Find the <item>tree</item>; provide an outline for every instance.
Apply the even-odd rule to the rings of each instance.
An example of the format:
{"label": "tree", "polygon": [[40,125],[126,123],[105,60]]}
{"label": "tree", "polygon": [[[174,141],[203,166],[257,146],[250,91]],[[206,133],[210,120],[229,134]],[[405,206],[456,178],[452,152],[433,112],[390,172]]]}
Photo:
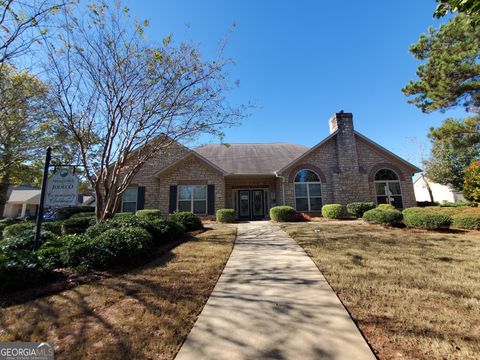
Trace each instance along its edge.
{"label": "tree", "polygon": [[459,14],[438,29],[430,28],[428,34],[422,34],[418,42],[410,47],[410,51],[416,59],[426,62],[419,65],[417,72],[419,79],[410,82],[401,90],[410,97],[409,102],[417,106],[424,112],[431,112],[437,110],[444,111],[459,106],[464,107],[467,111],[478,112],[480,105],[480,32],[472,24],[464,14]]}
{"label": "tree", "polygon": [[468,167],[465,172],[464,191],[464,195],[467,200],[473,201],[480,202],[480,161],[473,161]]}
{"label": "tree", "polygon": [[438,4],[434,13],[434,16],[438,18],[442,17],[452,12],[457,12],[464,13],[468,15],[480,15],[480,1],[476,0],[436,0]]}
{"label": "tree", "polygon": [[448,118],[437,128],[430,129],[429,137],[432,141],[432,148],[430,158],[424,162],[426,169],[426,174],[428,178],[438,183],[446,185],[450,184],[457,190],[462,191],[464,183],[465,169],[471,162],[480,158],[480,124],[477,117],[459,120]]}
{"label": "tree", "polygon": [[97,220],[107,219],[115,213],[122,195],[143,164],[156,155],[168,153],[173,143],[188,141],[203,133],[222,135],[222,128],[236,123],[244,114],[244,107],[235,108],[228,105],[224,95],[229,88],[225,68],[232,62],[220,55],[213,61],[203,61],[196,46],[184,43],[174,46],[171,35],[164,39],[162,44],[156,47],[148,46],[144,33],[147,22],[141,22],[131,19],[128,8],[124,8],[118,3],[112,7],[100,1],[78,9],[75,13],[64,10],[58,38],[53,36],[47,43],[49,60],[46,68],[56,103],[55,109],[62,125],[77,142],[86,177],[95,191],[97,204]]}
{"label": "tree", "polygon": [[47,86],[36,77],[26,71],[18,71],[12,66],[6,65],[0,68],[0,82],[2,89],[0,95],[0,213],[2,213],[8,186],[16,178],[30,178],[35,171],[35,167],[26,166],[38,160],[40,155],[39,150],[43,144],[43,140],[50,130],[44,126],[48,121],[49,112],[47,100],[48,90]]}
{"label": "tree", "polygon": [[11,61],[15,58],[26,53],[32,45],[40,41],[46,34],[48,27],[48,21],[49,17],[57,12],[65,5],[65,1],[57,0],[28,0],[24,1],[18,0],[0,0],[0,65]]}

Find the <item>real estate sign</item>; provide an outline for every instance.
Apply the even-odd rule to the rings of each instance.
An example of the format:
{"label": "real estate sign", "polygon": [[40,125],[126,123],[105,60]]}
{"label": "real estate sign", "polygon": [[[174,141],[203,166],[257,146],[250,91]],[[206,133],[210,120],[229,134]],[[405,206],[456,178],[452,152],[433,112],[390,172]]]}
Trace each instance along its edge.
{"label": "real estate sign", "polygon": [[63,168],[51,176],[50,176],[47,182],[45,197],[45,206],[47,207],[58,208],[77,205],[79,178],[69,169]]}

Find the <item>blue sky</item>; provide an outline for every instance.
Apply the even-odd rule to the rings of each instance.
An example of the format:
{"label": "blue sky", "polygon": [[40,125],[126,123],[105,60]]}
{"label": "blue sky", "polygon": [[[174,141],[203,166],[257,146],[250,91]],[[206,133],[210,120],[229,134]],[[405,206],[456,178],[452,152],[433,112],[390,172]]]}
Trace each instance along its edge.
{"label": "blue sky", "polygon": [[[245,0],[239,1],[199,0],[131,0],[127,2],[135,18],[150,19],[149,40],[159,41],[172,32],[175,42],[192,41],[198,44],[205,57],[211,57],[218,46],[218,41],[229,32],[231,23],[236,22],[236,29],[230,37],[226,53],[237,61],[229,71],[233,80],[240,79],[240,87],[229,94],[228,99],[232,104],[255,102],[257,106],[240,126],[226,130],[225,142],[291,142],[312,146],[328,135],[328,118],[340,109],[353,113],[355,129],[378,143],[419,166],[421,143],[427,148],[424,155],[428,155],[429,143],[426,135],[430,126],[436,126],[447,116],[464,116],[461,110],[446,113],[422,114],[420,110],[409,104],[401,89],[415,74],[418,63],[407,50],[430,25],[437,26],[442,22],[432,18],[435,0],[373,1],[327,1]],[[216,139],[200,138],[199,143],[212,142]]]}

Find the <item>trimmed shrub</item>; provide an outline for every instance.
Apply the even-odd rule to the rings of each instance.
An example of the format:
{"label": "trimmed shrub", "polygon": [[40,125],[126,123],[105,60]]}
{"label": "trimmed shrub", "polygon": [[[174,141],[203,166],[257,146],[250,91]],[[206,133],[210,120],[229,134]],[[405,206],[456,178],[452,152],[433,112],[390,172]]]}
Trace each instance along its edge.
{"label": "trimmed shrub", "polygon": [[70,219],[75,218],[82,218],[86,217],[91,218],[96,218],[96,216],[95,212],[78,212],[80,213],[76,213],[71,216],[70,215]]}
{"label": "trimmed shrub", "polygon": [[3,231],[3,237],[5,238],[13,236],[22,235],[26,233],[33,233],[35,228],[35,223],[33,222],[21,222],[19,223],[13,224],[5,227]]}
{"label": "trimmed shrub", "polygon": [[[131,228],[109,229],[94,239],[89,239],[82,243],[79,249],[84,256],[80,263],[81,268],[104,269],[117,265],[129,264],[135,261],[140,257],[146,255],[152,249],[153,245],[152,236],[144,229],[136,227]],[[77,254],[76,259],[80,258]]]}
{"label": "trimmed shrub", "polygon": [[175,221],[183,225],[186,231],[193,231],[203,229],[203,225],[200,218],[198,216],[191,212],[178,212],[171,215],[171,220]]}
{"label": "trimmed shrub", "polygon": [[171,220],[158,219],[150,222],[150,228],[149,232],[153,237],[154,242],[158,243],[167,241],[171,241],[175,240],[179,238],[185,234],[185,229],[182,225],[175,221]]}
{"label": "trimmed shrub", "polygon": [[[33,231],[26,231],[14,236],[9,236],[4,239],[0,242],[0,252],[8,255],[17,252],[25,251],[30,252],[33,250],[34,242],[34,235],[35,235]],[[40,240],[41,244],[52,239],[56,237],[56,235],[48,231],[42,230],[40,233]]]}
{"label": "trimmed shrub", "polygon": [[85,234],[92,239],[98,236],[104,232],[112,228],[114,228],[114,224],[110,221],[106,220],[108,221],[102,221],[91,226],[86,230]]}
{"label": "trimmed shrub", "polygon": [[298,221],[298,215],[296,211],[293,207],[289,206],[275,206],[277,207],[272,207],[269,212],[271,220],[278,222],[293,222]]}
{"label": "trimmed shrub", "polygon": [[416,203],[417,207],[425,207],[438,206],[440,205],[436,202],[426,201],[417,201]]}
{"label": "trimmed shrub", "polygon": [[457,228],[473,230],[480,230],[480,209],[467,209],[457,214],[452,217],[452,225]]}
{"label": "trimmed shrub", "polygon": [[42,262],[36,254],[32,252],[18,252],[9,256],[0,253],[0,291],[5,292],[27,287],[32,285],[36,285],[44,282],[53,277],[53,273],[50,264]]}
{"label": "trimmed shrub", "polygon": [[436,208],[430,208],[410,208],[403,210],[404,223],[407,227],[431,230],[448,229],[452,222],[452,216]]}
{"label": "trimmed shrub", "polygon": [[339,204],[327,204],[322,207],[322,215],[324,218],[339,219],[343,218],[345,214],[345,210],[343,206]]}
{"label": "trimmed shrub", "polygon": [[142,209],[144,210],[140,210],[136,211],[135,215],[140,219],[147,221],[151,221],[155,220],[160,219],[162,218],[161,213],[161,211],[156,209]]}
{"label": "trimmed shrub", "polygon": [[55,234],[56,235],[62,235],[62,227],[63,221],[51,221],[47,222],[43,222],[42,225],[42,229],[49,231]]}
{"label": "trimmed shrub", "polygon": [[382,209],[378,207],[367,211],[363,215],[363,220],[369,223],[380,224],[386,226],[394,226],[400,224],[402,220],[402,214],[399,210],[393,209]]}
{"label": "trimmed shrub", "polygon": [[80,234],[85,233],[85,232],[91,225],[95,224],[95,220],[94,218],[86,217],[80,217],[76,218],[71,218],[63,221],[62,228],[62,232],[65,234]]}
{"label": "trimmed shrub", "polygon": [[361,218],[366,211],[373,209],[377,206],[372,202],[352,202],[354,203],[347,204],[347,210],[349,214],[353,215],[358,218]]}
{"label": "trimmed shrub", "polygon": [[389,204],[380,204],[376,207],[379,209],[386,210],[394,210],[396,209],[393,205]]}
{"label": "trimmed shrub", "polygon": [[145,229],[150,232],[152,231],[151,227],[151,223],[140,219],[134,215],[130,213],[121,213],[124,214],[128,214],[128,216],[123,216],[115,217],[112,219],[102,221],[89,227],[85,232],[88,237],[94,238],[98,236],[106,231],[110,229],[121,228],[136,227],[140,227]]}
{"label": "trimmed shrub", "polygon": [[73,235],[67,235],[65,236],[59,236],[45,241],[37,251],[37,255],[41,262],[49,265],[53,268],[58,268],[66,266],[64,259],[65,248],[67,243],[68,237]]}
{"label": "trimmed shrub", "polygon": [[76,234],[71,234],[69,235],[63,235],[60,241],[64,243],[63,250],[60,261],[63,264],[70,267],[79,267],[84,259],[88,257],[93,248],[93,243],[95,240],[83,234],[78,235]]}
{"label": "trimmed shrub", "polygon": [[233,209],[218,209],[216,213],[216,220],[223,223],[228,223],[235,222],[235,215],[236,217],[235,210]]}
{"label": "trimmed shrub", "polygon": [[120,212],[114,214],[112,219],[117,220],[127,220],[136,217],[134,213],[132,212]]}
{"label": "trimmed shrub", "polygon": [[55,219],[59,220],[63,220],[71,218],[74,214],[81,213],[90,212],[94,213],[95,212],[95,208],[91,206],[72,206],[74,207],[69,207],[57,209],[54,211]]}

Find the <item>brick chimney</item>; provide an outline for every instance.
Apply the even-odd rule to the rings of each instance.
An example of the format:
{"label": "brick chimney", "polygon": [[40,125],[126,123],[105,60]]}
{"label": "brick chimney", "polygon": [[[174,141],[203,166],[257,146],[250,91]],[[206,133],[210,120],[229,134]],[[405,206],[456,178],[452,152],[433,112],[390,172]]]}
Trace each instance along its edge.
{"label": "brick chimney", "polygon": [[349,172],[357,173],[359,168],[356,144],[353,125],[353,117],[352,113],[346,113],[341,111],[330,118],[329,122],[330,134],[337,132],[336,140],[337,156],[337,163],[340,171],[344,173]]}

